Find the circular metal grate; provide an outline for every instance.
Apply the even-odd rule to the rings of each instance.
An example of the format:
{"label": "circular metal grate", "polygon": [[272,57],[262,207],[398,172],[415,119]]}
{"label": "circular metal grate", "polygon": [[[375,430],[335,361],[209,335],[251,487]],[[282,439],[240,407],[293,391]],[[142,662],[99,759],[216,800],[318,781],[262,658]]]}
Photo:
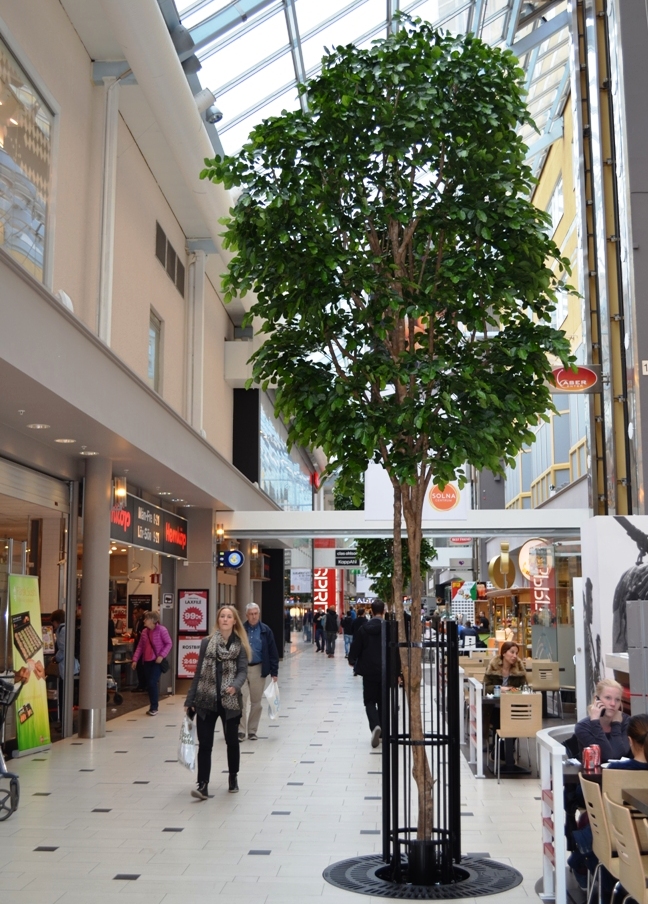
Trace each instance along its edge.
{"label": "circular metal grate", "polygon": [[397,884],[388,879],[389,869],[379,855],[366,855],[332,864],[322,873],[325,880],[336,887],[362,894],[378,897],[406,900],[455,900],[496,894],[512,889],[522,882],[523,876],[511,867],[490,859],[467,856],[461,860],[461,865],[455,868],[456,882],[446,886],[415,886],[407,883]]}

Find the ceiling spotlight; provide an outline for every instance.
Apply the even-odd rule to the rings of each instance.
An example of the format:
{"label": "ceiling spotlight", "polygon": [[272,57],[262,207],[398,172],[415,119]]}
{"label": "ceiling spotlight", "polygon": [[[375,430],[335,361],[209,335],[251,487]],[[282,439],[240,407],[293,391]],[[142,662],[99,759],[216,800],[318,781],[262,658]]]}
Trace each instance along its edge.
{"label": "ceiling spotlight", "polygon": [[27,425],[28,429],[41,430],[50,429],[50,425],[42,423],[33,423]]}
{"label": "ceiling spotlight", "polygon": [[57,438],[54,442],[61,444],[73,444],[77,441],[76,440],[69,438]]}
{"label": "ceiling spotlight", "polygon": [[223,114],[221,110],[214,104],[207,109],[205,116],[208,123],[213,124],[220,122],[223,118]]}
{"label": "ceiling spotlight", "polygon": [[99,454],[98,452],[86,450],[82,450],[79,454],[82,456],[95,456]]}
{"label": "ceiling spotlight", "polygon": [[162,491],[157,494],[160,496],[170,496],[173,494],[169,491]]}
{"label": "ceiling spotlight", "polygon": [[184,499],[180,498],[172,498],[171,501],[173,503],[180,503],[184,502]]}

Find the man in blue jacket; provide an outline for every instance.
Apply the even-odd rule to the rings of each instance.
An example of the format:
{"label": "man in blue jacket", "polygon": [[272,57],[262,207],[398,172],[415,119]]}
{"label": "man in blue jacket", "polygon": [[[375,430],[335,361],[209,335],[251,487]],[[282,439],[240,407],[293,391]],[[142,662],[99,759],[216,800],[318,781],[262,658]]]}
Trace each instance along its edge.
{"label": "man in blue jacket", "polygon": [[[239,739],[244,740],[246,736],[251,740],[257,740],[257,732],[262,710],[263,695],[266,685],[266,679],[270,675],[273,681],[277,682],[279,659],[278,651],[272,630],[260,620],[260,607],[252,601],[246,608],[246,620],[244,624],[252,652],[252,656],[248,666],[247,678],[242,688],[243,698],[243,713],[239,728]],[[248,715],[248,700],[250,707]]]}

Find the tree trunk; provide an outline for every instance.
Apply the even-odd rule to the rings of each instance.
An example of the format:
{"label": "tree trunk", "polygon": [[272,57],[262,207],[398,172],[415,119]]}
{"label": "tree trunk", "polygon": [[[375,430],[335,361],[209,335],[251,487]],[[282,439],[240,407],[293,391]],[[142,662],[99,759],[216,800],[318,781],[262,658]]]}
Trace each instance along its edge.
{"label": "tree trunk", "polygon": [[[407,529],[408,548],[411,570],[411,628],[410,637],[412,644],[420,644],[422,639],[421,604],[421,580],[420,557],[422,533],[421,525],[423,502],[426,486],[418,485],[403,487],[403,512]],[[433,779],[425,746],[414,744],[413,749],[413,768],[412,773],[418,789],[418,810],[417,839],[422,840],[429,840],[432,834],[433,824]],[[409,685],[406,684],[410,713],[411,737],[414,742],[424,740],[425,727],[423,723],[421,700],[421,684],[423,679],[422,656],[422,646],[413,646],[410,651]]]}

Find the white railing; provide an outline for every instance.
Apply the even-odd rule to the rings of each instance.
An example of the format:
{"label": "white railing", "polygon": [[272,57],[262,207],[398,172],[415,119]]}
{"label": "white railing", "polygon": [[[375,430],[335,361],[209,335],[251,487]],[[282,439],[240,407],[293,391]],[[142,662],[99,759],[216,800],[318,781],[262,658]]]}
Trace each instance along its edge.
{"label": "white railing", "polygon": [[545,901],[552,901],[556,904],[567,904],[566,873],[567,852],[566,848],[563,771],[563,761],[567,756],[567,752],[558,736],[564,740],[574,734],[574,724],[554,729],[542,729],[536,736],[540,757],[543,888],[540,898]]}
{"label": "white railing", "polygon": [[469,740],[469,764],[476,767],[475,778],[484,778],[483,763],[483,739],[482,716],[482,698],[483,686],[475,677],[464,678],[464,684],[468,684],[469,694],[469,720],[468,724]]}

